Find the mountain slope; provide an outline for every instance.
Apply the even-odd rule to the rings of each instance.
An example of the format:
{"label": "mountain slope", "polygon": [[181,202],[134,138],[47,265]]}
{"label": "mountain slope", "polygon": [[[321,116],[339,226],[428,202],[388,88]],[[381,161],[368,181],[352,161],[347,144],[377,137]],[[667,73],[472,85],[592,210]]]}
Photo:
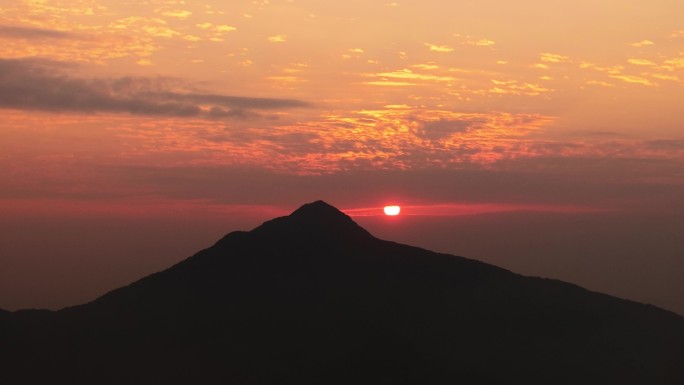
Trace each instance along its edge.
{"label": "mountain slope", "polygon": [[524,277],[484,263],[376,239],[338,210],[321,201],[303,206],[289,216],[275,219],[249,232],[233,232],[213,245],[171,268],[111,292],[93,302],[55,312],[23,311],[0,315],[0,353],[14,383],[21,383],[182,384],[259,384],[282,383],[315,384],[439,384],[443,383],[514,384],[684,384],[684,319],[667,311],[595,293],[561,281]]}

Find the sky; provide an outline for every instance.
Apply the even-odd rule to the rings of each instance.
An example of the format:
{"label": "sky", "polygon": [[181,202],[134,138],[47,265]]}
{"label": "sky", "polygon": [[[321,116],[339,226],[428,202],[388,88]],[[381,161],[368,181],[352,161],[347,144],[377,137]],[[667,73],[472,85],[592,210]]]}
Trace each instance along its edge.
{"label": "sky", "polygon": [[[248,1],[0,0],[0,309],[57,308],[82,303],[180,261],[234,230],[248,230],[273,217],[287,214],[306,202],[322,199],[344,211],[378,237],[489,262],[522,274],[561,279],[595,290],[684,313],[684,112],[684,2],[677,0],[632,1],[477,0],[338,1],[290,0]],[[381,212],[384,204],[402,205],[402,215],[390,219]]]}

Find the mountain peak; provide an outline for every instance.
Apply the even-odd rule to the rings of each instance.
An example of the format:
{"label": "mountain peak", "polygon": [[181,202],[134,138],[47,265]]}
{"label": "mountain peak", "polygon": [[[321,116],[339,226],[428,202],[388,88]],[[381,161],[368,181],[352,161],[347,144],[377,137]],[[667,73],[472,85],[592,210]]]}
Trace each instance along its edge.
{"label": "mountain peak", "polygon": [[309,239],[314,238],[331,241],[335,239],[350,241],[353,239],[368,238],[373,238],[368,232],[357,224],[347,215],[335,207],[321,200],[305,204],[287,216],[274,219],[265,223],[253,231],[257,233],[288,234],[288,237],[300,235]]}
{"label": "mountain peak", "polygon": [[329,219],[347,217],[348,219],[348,216],[335,207],[322,200],[317,200],[317,201],[305,204],[300,207],[296,210],[290,214],[290,217],[311,218],[327,218]]}

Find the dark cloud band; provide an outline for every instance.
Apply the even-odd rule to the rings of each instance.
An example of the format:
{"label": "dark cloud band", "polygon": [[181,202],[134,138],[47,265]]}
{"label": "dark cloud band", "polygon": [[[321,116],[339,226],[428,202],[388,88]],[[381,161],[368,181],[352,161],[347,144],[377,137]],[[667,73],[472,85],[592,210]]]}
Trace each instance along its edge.
{"label": "dark cloud band", "polygon": [[183,83],[175,79],[157,78],[87,79],[70,76],[64,72],[64,66],[51,62],[28,59],[0,60],[0,108],[87,113],[126,113],[136,115],[149,115],[183,117],[195,117],[211,119],[242,119],[258,116],[257,110],[271,110],[310,107],[308,103],[294,99],[258,98],[189,92],[175,92],[171,90]]}
{"label": "dark cloud band", "polygon": [[16,38],[23,39],[66,39],[75,37],[72,33],[56,30],[45,29],[29,27],[9,26],[4,26],[0,25],[0,37]]}

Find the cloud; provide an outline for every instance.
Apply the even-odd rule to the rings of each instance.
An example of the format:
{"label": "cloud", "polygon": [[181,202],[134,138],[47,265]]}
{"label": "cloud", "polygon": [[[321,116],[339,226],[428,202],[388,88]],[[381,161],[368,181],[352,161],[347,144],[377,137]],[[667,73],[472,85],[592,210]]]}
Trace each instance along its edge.
{"label": "cloud", "polygon": [[652,61],[647,59],[636,58],[627,59],[630,64],[641,66],[654,66],[657,64],[656,63]]}
{"label": "cloud", "polygon": [[442,139],[456,133],[462,133],[467,131],[472,126],[474,122],[467,120],[458,119],[454,120],[448,119],[440,119],[440,120],[423,123],[417,132],[417,136],[433,140],[437,140]]}
{"label": "cloud", "polygon": [[658,140],[654,140],[646,141],[645,143],[647,147],[658,150],[684,150],[684,140],[672,139],[660,139]]}
{"label": "cloud", "polygon": [[165,10],[167,11],[163,11],[160,13],[164,16],[182,19],[186,19],[192,15],[192,12],[185,10]]}
{"label": "cloud", "polygon": [[628,83],[639,84],[646,86],[655,86],[656,84],[645,78],[639,76],[619,74],[615,74],[617,75],[610,75],[610,77],[616,79],[621,80]]}
{"label": "cloud", "polygon": [[18,59],[10,60],[0,59],[0,108],[87,113],[126,113],[136,115],[150,115],[180,117],[192,117],[213,119],[222,118],[245,118],[259,115],[252,110],[270,110],[309,107],[308,103],[293,99],[257,98],[193,92],[179,92],[183,87],[183,82],[177,79],[165,78],[140,78],[90,79],[73,77],[65,73],[66,65],[61,65],[53,62],[28,59]]}
{"label": "cloud", "polygon": [[285,42],[287,41],[287,37],[284,35],[274,35],[276,36],[272,36],[268,37],[268,41],[272,43],[280,43]]}
{"label": "cloud", "polygon": [[171,38],[178,38],[182,35],[166,26],[164,20],[136,17],[129,17],[108,22],[102,20],[98,25],[70,24],[63,20],[43,21],[40,27],[29,25],[0,25],[0,59],[37,57],[66,62],[87,62],[103,64],[110,59],[129,57],[145,58],[161,48],[156,39],[160,37]]}
{"label": "cloud", "polygon": [[484,38],[475,38],[468,35],[454,34],[453,36],[460,40],[460,44],[473,46],[480,47],[488,47],[492,46],[496,44],[496,42],[492,40]]}
{"label": "cloud", "polygon": [[642,41],[631,43],[630,46],[637,47],[642,47],[654,45],[655,43],[649,40],[642,40]]}
{"label": "cloud", "polygon": [[400,79],[404,80],[415,81],[428,81],[447,82],[456,80],[456,78],[449,76],[441,76],[429,74],[425,74],[417,73],[409,69],[402,69],[389,72],[384,72],[376,74],[374,76],[382,78]]}
{"label": "cloud", "polygon": [[199,24],[195,25],[200,29],[212,31],[218,33],[222,33],[234,31],[237,29],[235,27],[228,25],[217,25],[207,22]]}
{"label": "cloud", "polygon": [[684,57],[677,57],[679,58],[674,58],[666,60],[664,63],[665,64],[663,68],[670,71],[678,70],[680,69],[684,69]]}
{"label": "cloud", "polygon": [[521,83],[515,80],[490,80],[495,86],[487,91],[492,94],[505,95],[519,95],[536,96],[544,93],[548,93],[555,90],[533,83]]}
{"label": "cloud", "polygon": [[375,81],[365,82],[365,84],[381,86],[399,87],[408,86],[412,86],[416,85],[416,84],[409,82],[395,81],[381,80],[377,80],[379,81]]}
{"label": "cloud", "polygon": [[8,26],[0,26],[0,37],[26,39],[67,39],[75,37],[72,33],[56,30],[30,27]]}
{"label": "cloud", "polygon": [[471,42],[469,42],[470,45],[481,46],[492,46],[496,44],[494,41],[486,39],[481,39]]}
{"label": "cloud", "polygon": [[213,94],[185,93],[162,92],[164,93],[144,94],[167,100],[180,102],[199,103],[203,104],[205,103],[220,106],[247,109],[276,109],[287,108],[308,107],[307,103],[302,101],[291,99],[256,98],[233,96]]}
{"label": "cloud", "polygon": [[434,52],[447,53],[452,52],[455,50],[453,48],[445,45],[437,45],[429,43],[425,43],[425,47],[426,45],[428,47],[430,51]]}
{"label": "cloud", "polygon": [[569,57],[561,55],[552,53],[540,53],[540,58],[542,62],[551,63],[557,63],[564,62],[568,61]]}

